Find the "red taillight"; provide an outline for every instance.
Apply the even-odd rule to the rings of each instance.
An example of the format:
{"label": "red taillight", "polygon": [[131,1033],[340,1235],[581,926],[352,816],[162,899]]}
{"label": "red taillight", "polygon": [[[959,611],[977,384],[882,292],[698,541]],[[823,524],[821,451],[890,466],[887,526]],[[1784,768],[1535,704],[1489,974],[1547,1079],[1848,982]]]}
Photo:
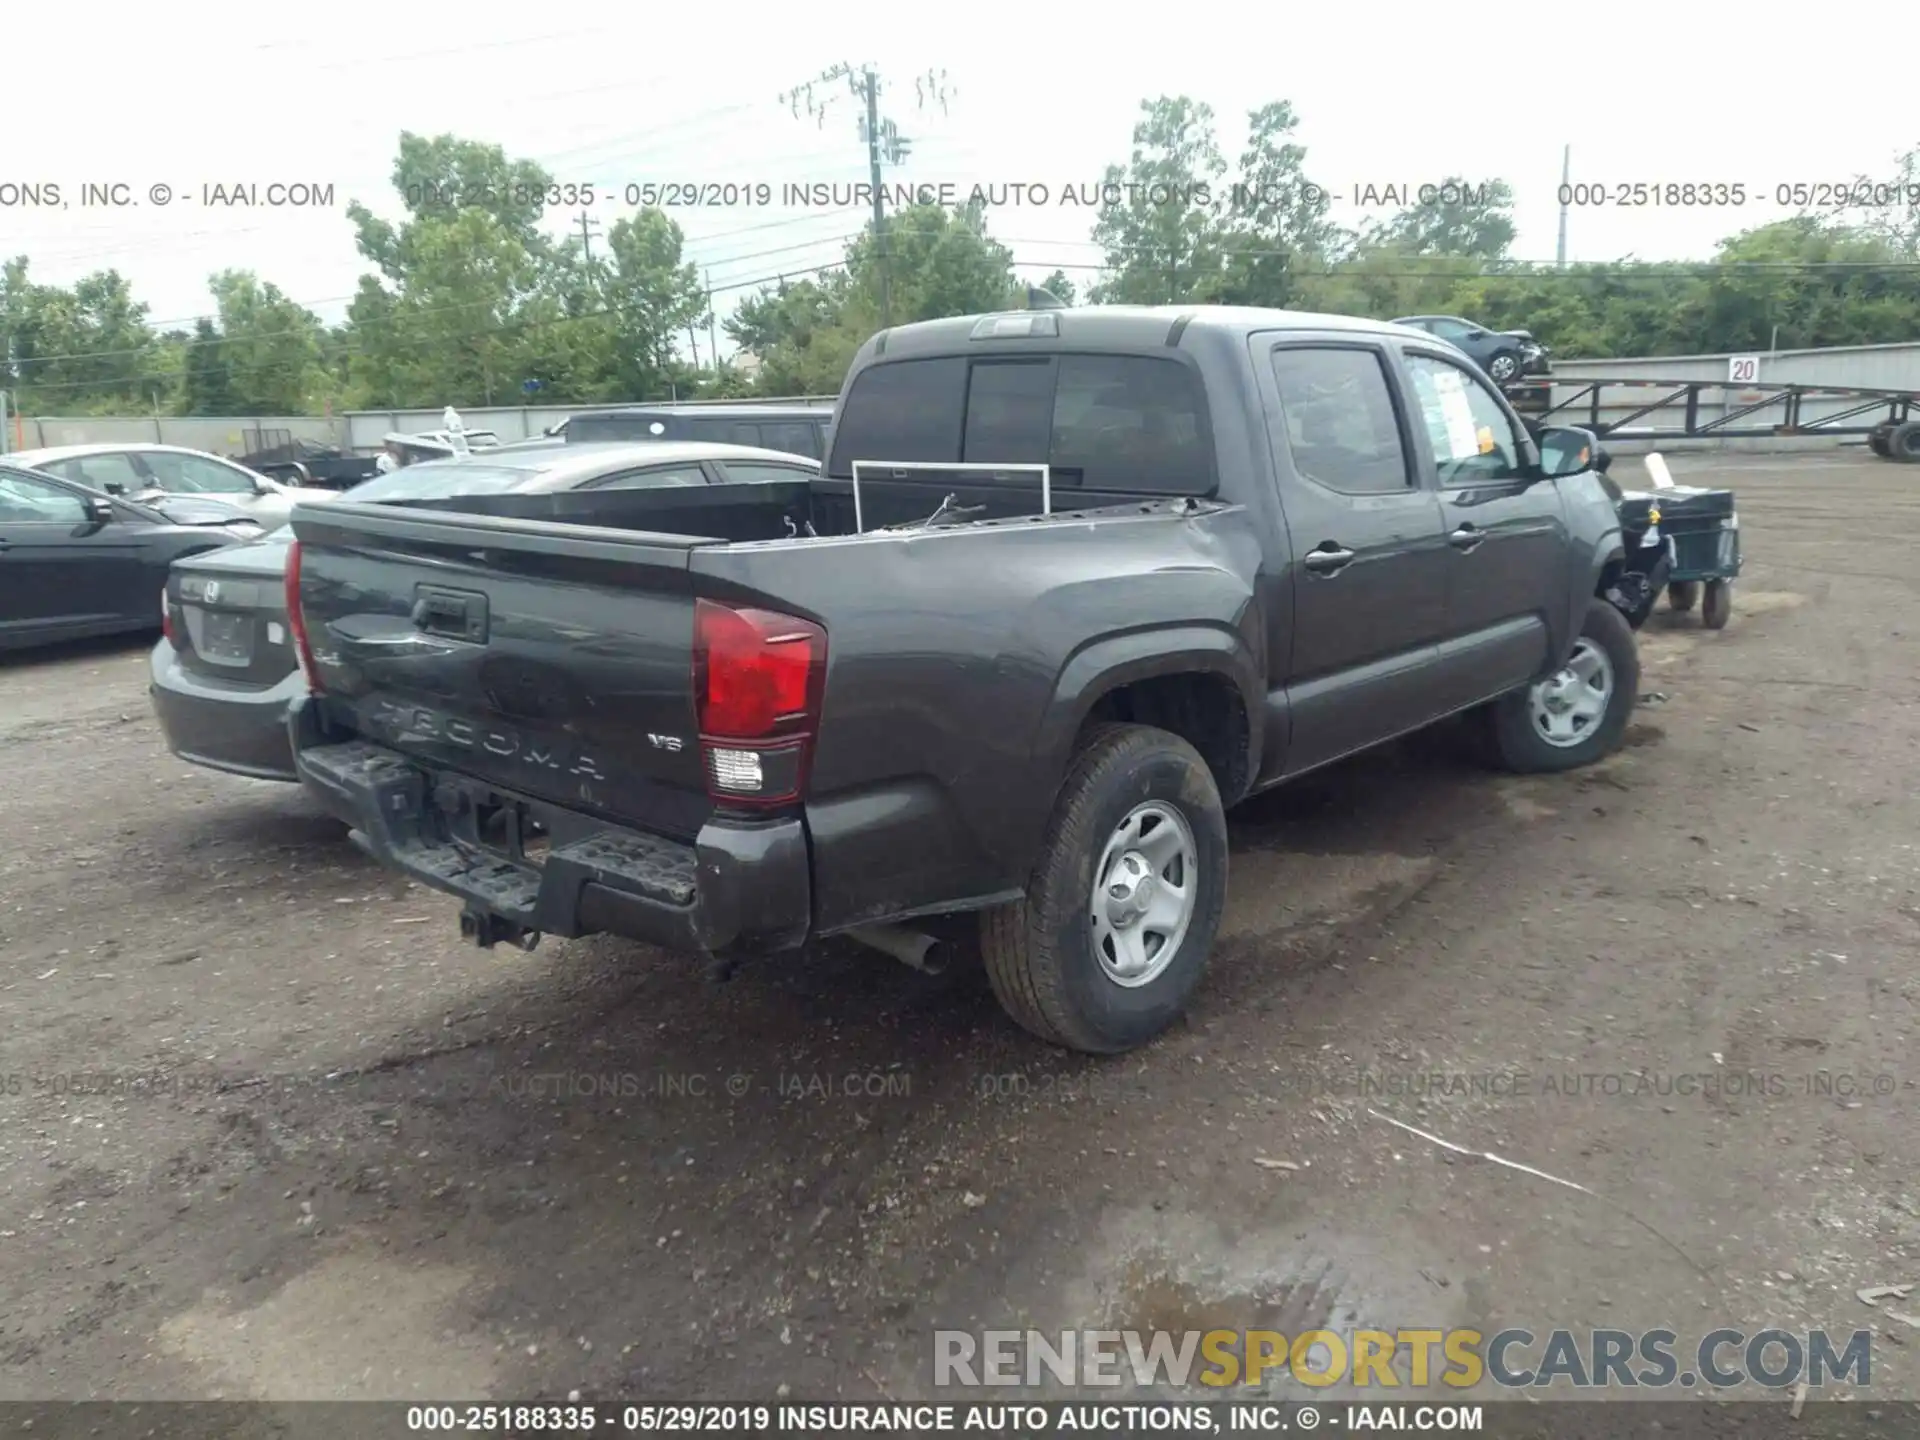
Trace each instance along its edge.
{"label": "red taillight", "polygon": [[167,587],[163,585],[161,597],[161,607],[163,636],[169,643],[177,647],[178,643],[174,625],[172,607]]}
{"label": "red taillight", "polygon": [[715,799],[752,805],[782,804],[796,799],[802,791],[824,683],[827,636],[814,622],[763,610],[736,608],[700,599],[696,602],[693,677],[703,755],[710,793]]}
{"label": "red taillight", "polygon": [[285,570],[285,606],[288,626],[299,667],[307,680],[310,693],[319,694],[322,688],[318,671],[314,663],[301,603],[302,546],[296,539],[290,544]]}

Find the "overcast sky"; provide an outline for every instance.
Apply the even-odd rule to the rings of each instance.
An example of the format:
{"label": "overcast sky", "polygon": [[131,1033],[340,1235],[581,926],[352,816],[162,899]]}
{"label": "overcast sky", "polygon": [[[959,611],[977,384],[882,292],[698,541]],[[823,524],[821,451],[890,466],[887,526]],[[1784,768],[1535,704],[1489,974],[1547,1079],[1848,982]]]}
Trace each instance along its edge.
{"label": "overcast sky", "polygon": [[[1516,191],[1520,258],[1553,257],[1563,143],[1578,182],[1672,181],[1746,186],[1744,208],[1575,208],[1568,247],[1572,259],[1705,257],[1723,235],[1779,216],[1777,185],[1889,174],[1895,153],[1920,140],[1911,94],[1859,46],[1897,16],[1891,3],[1848,7],[1843,26],[1709,4],[1229,6],[875,5],[624,7],[342,0],[321,8],[143,7],[92,13],[35,5],[9,17],[4,91],[11,123],[0,185],[59,182],[66,208],[0,207],[0,255],[29,254],[36,278],[62,284],[109,265],[126,274],[161,326],[183,325],[211,308],[205,277],[224,267],[250,268],[333,321],[363,270],[343,211],[349,197],[398,213],[388,178],[400,130],[485,139],[547,166],[557,182],[596,185],[599,228],[622,216],[627,184],[861,182],[867,169],[844,88],[822,128],[792,117],[775,97],[836,62],[875,63],[889,82],[882,109],[916,143],[890,182],[1048,186],[1050,204],[997,207],[988,222],[1032,280],[1057,266],[1093,279],[1088,211],[1059,204],[1064,183],[1092,184],[1106,164],[1124,160],[1141,98],[1183,92],[1214,106],[1226,155],[1238,154],[1247,110],[1276,98],[1294,102],[1311,177],[1339,196],[1338,219],[1364,219],[1350,198],[1365,185],[1415,187],[1451,174],[1508,179]],[[723,306],[750,282],[832,261],[865,218],[859,211],[736,206],[675,211]],[[280,181],[334,187],[331,206],[213,209],[199,200],[203,184]],[[952,94],[946,112],[915,108],[913,76],[944,68]],[[126,183],[138,205],[122,209],[80,209],[81,183]]]}

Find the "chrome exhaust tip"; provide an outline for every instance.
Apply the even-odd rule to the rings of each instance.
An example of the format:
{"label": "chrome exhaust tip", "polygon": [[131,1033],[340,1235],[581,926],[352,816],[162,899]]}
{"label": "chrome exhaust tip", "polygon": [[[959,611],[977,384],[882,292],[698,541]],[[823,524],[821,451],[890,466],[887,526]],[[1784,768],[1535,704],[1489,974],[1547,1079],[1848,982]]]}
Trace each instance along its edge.
{"label": "chrome exhaust tip", "polygon": [[913,969],[929,975],[945,974],[950,962],[949,946],[935,936],[898,925],[870,925],[858,927],[845,932],[850,939],[888,955]]}

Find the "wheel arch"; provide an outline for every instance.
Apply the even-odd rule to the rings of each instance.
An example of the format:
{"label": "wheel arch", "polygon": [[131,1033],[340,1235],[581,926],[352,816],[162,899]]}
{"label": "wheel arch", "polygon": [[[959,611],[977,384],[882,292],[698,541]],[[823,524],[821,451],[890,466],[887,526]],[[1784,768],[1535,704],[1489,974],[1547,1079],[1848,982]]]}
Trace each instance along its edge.
{"label": "wheel arch", "polygon": [[1103,637],[1077,651],[1060,670],[1035,749],[1053,774],[1063,778],[1083,733],[1091,725],[1114,721],[1153,725],[1185,738],[1204,758],[1227,805],[1245,795],[1256,773],[1264,739],[1264,688],[1259,667],[1244,635],[1225,625],[1180,624]]}

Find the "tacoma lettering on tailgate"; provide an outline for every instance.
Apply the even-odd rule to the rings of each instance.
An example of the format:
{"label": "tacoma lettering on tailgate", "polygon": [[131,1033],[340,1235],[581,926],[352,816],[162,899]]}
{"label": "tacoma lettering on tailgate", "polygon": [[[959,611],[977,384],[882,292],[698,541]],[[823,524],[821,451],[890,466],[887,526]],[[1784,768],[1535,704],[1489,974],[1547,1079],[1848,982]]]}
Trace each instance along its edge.
{"label": "tacoma lettering on tailgate", "polygon": [[568,752],[553,742],[524,738],[512,730],[480,724],[423,706],[378,699],[367,716],[368,724],[396,743],[423,740],[439,741],[547,770],[601,781],[607,778],[589,755]]}

